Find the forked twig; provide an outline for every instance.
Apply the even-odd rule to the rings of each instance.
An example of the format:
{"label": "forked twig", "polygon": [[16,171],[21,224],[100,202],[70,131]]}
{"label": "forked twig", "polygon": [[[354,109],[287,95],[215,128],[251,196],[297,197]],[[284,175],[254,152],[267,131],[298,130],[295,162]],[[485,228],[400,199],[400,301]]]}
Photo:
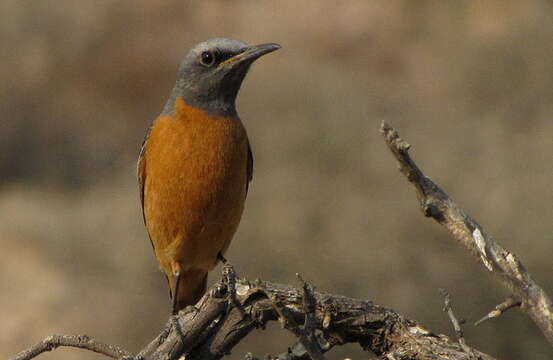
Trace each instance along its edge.
{"label": "forked twig", "polygon": [[447,313],[450,320],[454,328],[455,333],[459,343],[462,347],[466,353],[472,356],[473,352],[471,348],[467,345],[461,326],[460,322],[457,318],[451,306],[451,297],[449,293],[446,289],[439,289],[443,297],[444,295],[444,306],[443,311]]}
{"label": "forked twig", "polygon": [[517,307],[521,305],[521,301],[516,299],[512,297],[509,297],[503,302],[499,304],[491,311],[483,317],[474,323],[474,326],[477,326],[486,321],[498,317],[508,310],[512,308]]}

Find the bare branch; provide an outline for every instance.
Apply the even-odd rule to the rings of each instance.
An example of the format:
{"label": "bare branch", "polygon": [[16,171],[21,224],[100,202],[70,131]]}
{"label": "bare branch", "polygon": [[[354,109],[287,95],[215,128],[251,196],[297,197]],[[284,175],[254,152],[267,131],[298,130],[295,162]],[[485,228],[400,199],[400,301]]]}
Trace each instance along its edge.
{"label": "bare branch", "polygon": [[302,303],[305,316],[303,329],[297,324],[291,312],[277,299],[273,298],[271,299],[274,307],[279,316],[279,320],[283,326],[295,334],[298,339],[300,344],[304,347],[309,356],[313,360],[325,360],[317,341],[315,334],[316,321],[314,315],[316,301],[314,298],[312,286],[306,282],[297,273],[296,275],[303,283],[302,290]]}
{"label": "bare branch", "polygon": [[484,231],[482,227],[462,210],[440,187],[429,178],[423,174],[408,154],[410,145],[398,136],[398,132],[385,122],[382,122],[381,131],[388,146],[399,163],[400,170],[415,187],[420,204],[425,216],[432,218],[447,229],[453,237],[470,250],[473,254],[485,267],[489,271],[499,276],[512,292],[514,297],[521,301],[521,307],[532,319],[540,329],[548,341],[553,345],[553,303],[545,292],[533,279],[517,257],[511,252],[503,248],[500,244]]}
{"label": "bare branch", "polygon": [[59,347],[72,347],[85,349],[102,354],[115,359],[132,356],[129,352],[117,346],[105,344],[97,341],[96,340],[85,335],[52,335],[47,337],[29,349],[22,351],[10,360],[29,360],[41,354],[41,353],[53,350]]}
{"label": "bare branch", "polygon": [[322,353],[317,334],[317,323],[315,318],[316,302],[314,295],[314,289],[313,285],[303,280],[303,278],[297,273],[296,275],[302,284],[302,303],[305,316],[303,329],[301,329],[302,336],[298,337],[301,343],[305,348],[313,360],[323,360],[325,359]]}
{"label": "bare branch", "polygon": [[[389,309],[376,305],[369,301],[359,300],[313,291],[314,306],[313,319],[317,331],[321,331],[328,345],[323,352],[335,346],[351,342],[360,344],[364,349],[380,356],[424,360],[435,359],[435,355],[439,353],[442,359],[460,359],[467,360],[472,359],[458,343],[451,341],[447,336],[433,334],[415,322],[407,319]],[[238,310],[235,305],[224,315],[227,303],[226,299],[214,298],[210,295],[206,295],[199,305],[198,314],[210,313],[220,315],[205,317],[215,319],[212,324],[203,324],[211,333],[203,339],[186,330],[197,327],[197,317],[190,317],[185,321],[182,313],[178,315],[184,338],[172,331],[164,342],[173,344],[172,348],[185,348],[174,343],[183,342],[192,343],[193,337],[197,340],[194,346],[186,351],[172,352],[169,357],[163,350],[145,354],[145,360],[175,359],[180,355],[187,354],[187,359],[218,359],[229,353],[233,346],[256,327],[264,327],[267,322],[283,318],[291,328],[305,321],[307,316],[304,307],[304,291],[291,286],[271,283],[252,283],[245,280],[236,280],[236,298],[243,311]],[[288,357],[284,354],[278,355],[278,359],[307,359],[301,353],[301,347],[296,347],[300,354]],[[486,360],[493,358],[488,355],[475,351],[476,355]],[[223,304],[222,308],[215,311],[210,310],[218,304]],[[331,320],[327,319],[330,312]],[[327,325],[323,327],[326,318]],[[160,347],[166,348],[163,343]]]}
{"label": "bare branch", "polygon": [[503,302],[499,304],[491,311],[486,315],[479,320],[475,322],[475,326],[479,325],[485,321],[498,317],[508,310],[514,307],[517,307],[521,305],[520,301],[512,297],[509,297]]}
{"label": "bare branch", "polygon": [[463,332],[460,323],[455,314],[451,306],[451,297],[449,293],[448,293],[446,289],[440,289],[440,291],[444,297],[444,306],[443,311],[447,313],[450,320],[452,324],[459,343],[462,347],[466,353],[472,356],[472,350],[467,344],[464,338]]}
{"label": "bare branch", "polygon": [[[447,336],[434,334],[415,322],[400,315],[392,310],[375,304],[367,300],[360,300],[314,291],[309,287],[300,289],[293,286],[264,282],[253,283],[237,279],[235,285],[236,301],[229,302],[229,293],[224,283],[215,284],[195,307],[188,307],[170,319],[162,332],[135,357],[122,350],[99,352],[112,357],[126,357],[138,360],[176,360],[185,355],[188,360],[217,360],[230,353],[234,346],[254,329],[263,327],[270,321],[278,320],[281,312],[290,323],[303,324],[321,334],[315,344],[326,343],[321,353],[347,343],[358,343],[365,350],[371,352],[384,359],[434,360],[439,353],[442,360],[472,360],[460,344],[451,340]],[[278,355],[277,360],[305,360],[309,358],[306,346],[314,345],[308,341],[293,346],[289,352]],[[19,355],[12,360],[28,360],[46,350],[33,350],[36,346]],[[474,354],[484,360],[494,360],[490,356],[474,350]],[[279,311],[275,310],[273,299],[277,299]],[[306,307],[311,314],[311,320],[307,319]],[[119,349],[112,346],[102,345],[108,349]],[[95,351],[96,348],[81,346]]]}

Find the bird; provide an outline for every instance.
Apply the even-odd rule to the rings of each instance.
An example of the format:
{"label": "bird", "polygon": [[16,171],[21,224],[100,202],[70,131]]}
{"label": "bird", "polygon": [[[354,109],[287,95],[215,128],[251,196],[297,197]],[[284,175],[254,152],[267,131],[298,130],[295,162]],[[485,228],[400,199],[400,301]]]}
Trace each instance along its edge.
{"label": "bird", "polygon": [[251,64],[260,57],[279,49],[280,45],[273,43],[250,45],[238,40],[226,38],[214,38],[195,45],[185,56],[178,69],[176,82],[161,113],[149,127],[141,148],[137,166],[137,171],[143,218],[157,261],[168,282],[173,314],[190,305],[195,305],[206,291],[208,273],[221,261],[225,262],[224,256],[238,227],[243,212],[249,184],[253,176],[253,156],[246,130],[236,110],[236,97]]}

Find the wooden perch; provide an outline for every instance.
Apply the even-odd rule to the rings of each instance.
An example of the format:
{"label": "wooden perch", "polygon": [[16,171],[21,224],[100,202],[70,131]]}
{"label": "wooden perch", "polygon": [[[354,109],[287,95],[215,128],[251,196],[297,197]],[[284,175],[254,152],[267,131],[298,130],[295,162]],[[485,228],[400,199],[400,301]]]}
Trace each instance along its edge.
{"label": "wooden perch", "polygon": [[[398,359],[425,360],[436,359],[436,353],[444,360],[467,360],[472,359],[493,360],[491,356],[473,350],[472,355],[466,352],[462,345],[443,335],[434,334],[417,323],[402,316],[390,309],[377,305],[370,301],[355,299],[313,291],[311,285],[306,284],[300,288],[267,282],[252,282],[237,279],[234,285],[236,292],[234,301],[229,299],[226,283],[215,284],[195,307],[188,307],[169,320],[164,330],[136,356],[130,356],[123,350],[118,354],[126,359],[159,360],[176,360],[185,354],[189,360],[210,360],[219,359],[230,352],[238,342],[256,328],[263,328],[269,321],[280,320],[285,323],[293,321],[297,329],[299,338],[304,335],[310,339],[304,344],[273,358],[284,359],[309,359],[308,353],[315,351],[315,358],[322,358],[322,354],[333,347],[347,343],[358,343],[364,350],[369,351],[384,359]],[[36,352],[24,351],[13,359],[28,360],[36,356]],[[307,346],[314,346],[317,350],[304,351]],[[286,312],[286,319],[281,319],[279,312]]]}
{"label": "wooden perch", "polygon": [[[304,349],[310,346],[302,342],[300,332],[306,331],[305,326],[300,328],[297,324],[312,322],[310,331],[319,331],[325,346],[320,348],[317,343],[316,358],[333,347],[347,343],[358,343],[365,349],[385,359],[409,359],[418,360],[435,359],[435,354],[441,354],[441,359],[473,359],[460,344],[452,341],[447,336],[434,334],[414,322],[403,317],[392,310],[374,304],[370,301],[354,299],[308,290],[312,307],[310,312],[305,307],[305,290],[290,286],[266,282],[252,283],[246,280],[237,280],[235,301],[229,301],[224,294],[225,284],[218,284],[201,300],[196,309],[190,307],[178,315],[177,322],[169,322],[167,326],[170,330],[165,338],[157,337],[140,355],[146,360],[177,359],[184,354],[188,354],[187,359],[199,359],[203,360],[218,359],[227,354],[243,337],[256,328],[263,328],[268,321],[279,320],[299,337]],[[302,354],[300,348],[295,354],[285,353],[276,357],[282,359],[308,359],[309,350]],[[494,358],[474,350],[474,353],[482,359]]]}
{"label": "wooden perch", "polygon": [[423,174],[408,154],[410,145],[398,136],[398,132],[385,122],[382,122],[381,131],[388,146],[399,163],[400,170],[415,187],[418,199],[425,216],[432,218],[447,229],[453,237],[468,249],[484,267],[488,271],[500,277],[516,298],[515,305],[520,300],[520,306],[538,326],[548,341],[553,345],[553,305],[551,300],[541,287],[533,280],[528,272],[516,255],[502,247],[498,242],[485,232],[483,228],[460,208],[440,187],[429,178]]}

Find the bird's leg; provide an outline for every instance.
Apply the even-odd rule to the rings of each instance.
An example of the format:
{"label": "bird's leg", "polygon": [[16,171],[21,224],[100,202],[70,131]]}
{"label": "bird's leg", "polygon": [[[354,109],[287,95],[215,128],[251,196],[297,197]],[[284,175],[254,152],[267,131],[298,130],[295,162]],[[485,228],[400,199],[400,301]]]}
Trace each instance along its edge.
{"label": "bird's leg", "polygon": [[223,279],[223,283],[227,285],[228,294],[227,313],[234,307],[238,308],[244,318],[245,314],[236,296],[236,274],[234,268],[231,263],[224,258],[220,252],[218,255],[219,260],[224,264],[222,272]]}
{"label": "bird's leg", "polygon": [[222,272],[223,276],[223,280],[226,284],[230,286],[231,293],[234,293],[235,289],[234,285],[236,281],[236,273],[233,266],[232,265],[224,256],[220,251],[217,255],[217,259],[223,264]]}
{"label": "bird's leg", "polygon": [[224,263],[222,271],[223,281],[227,286],[228,292],[229,295],[234,297],[235,295],[236,290],[235,286],[236,280],[236,274],[233,267],[230,263],[226,262],[227,263]]}
{"label": "bird's leg", "polygon": [[172,315],[176,315],[178,312],[177,302],[179,286],[180,285],[181,273],[180,271],[176,271],[174,274],[174,275],[176,278],[175,287],[172,300]]}
{"label": "bird's leg", "polygon": [[217,255],[218,260],[223,264],[222,273],[223,281],[227,286],[228,293],[230,297],[235,298],[236,291],[235,287],[236,279],[236,274],[234,268],[230,262],[225,258],[220,251]]}
{"label": "bird's leg", "polygon": [[184,335],[180,326],[178,319],[178,293],[181,277],[181,270],[179,265],[176,270],[173,271],[173,276],[176,277],[174,293],[172,295],[172,313],[170,318],[170,322],[181,338],[184,338]]}

